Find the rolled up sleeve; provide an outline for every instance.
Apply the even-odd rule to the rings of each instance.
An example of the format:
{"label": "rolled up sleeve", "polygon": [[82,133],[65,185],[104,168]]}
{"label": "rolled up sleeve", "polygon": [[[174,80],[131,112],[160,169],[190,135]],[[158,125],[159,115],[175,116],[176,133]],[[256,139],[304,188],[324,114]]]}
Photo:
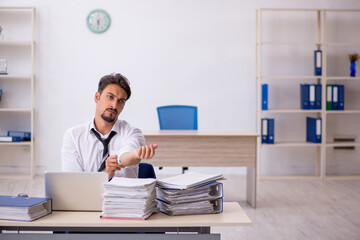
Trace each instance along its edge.
{"label": "rolled up sleeve", "polygon": [[140,129],[136,128],[130,128],[126,137],[123,142],[122,146],[118,153],[118,163],[121,164],[120,158],[124,153],[131,152],[146,144],[145,139]]}

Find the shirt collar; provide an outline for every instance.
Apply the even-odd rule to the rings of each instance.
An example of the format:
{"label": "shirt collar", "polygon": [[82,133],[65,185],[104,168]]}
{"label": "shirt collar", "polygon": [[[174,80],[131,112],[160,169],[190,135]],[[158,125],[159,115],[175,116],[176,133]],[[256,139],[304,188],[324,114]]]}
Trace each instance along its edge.
{"label": "shirt collar", "polygon": [[91,122],[89,131],[93,134],[94,133],[90,130],[93,128],[96,129],[94,130],[100,134],[100,136],[105,137],[112,131],[115,131],[118,135],[120,131],[120,121],[118,120],[116,121],[111,130],[108,134],[104,135],[101,134],[96,128],[94,123],[95,119],[92,121]]}

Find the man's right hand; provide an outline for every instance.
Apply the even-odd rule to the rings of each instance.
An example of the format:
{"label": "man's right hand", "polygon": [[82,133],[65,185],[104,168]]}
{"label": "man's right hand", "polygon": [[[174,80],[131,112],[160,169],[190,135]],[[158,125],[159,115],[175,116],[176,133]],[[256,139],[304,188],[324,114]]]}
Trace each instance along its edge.
{"label": "man's right hand", "polygon": [[104,171],[108,173],[108,177],[109,179],[114,177],[115,173],[115,171],[120,170],[120,169],[126,167],[124,166],[119,164],[117,160],[117,155],[111,155],[113,156],[109,156],[106,160],[106,167]]}

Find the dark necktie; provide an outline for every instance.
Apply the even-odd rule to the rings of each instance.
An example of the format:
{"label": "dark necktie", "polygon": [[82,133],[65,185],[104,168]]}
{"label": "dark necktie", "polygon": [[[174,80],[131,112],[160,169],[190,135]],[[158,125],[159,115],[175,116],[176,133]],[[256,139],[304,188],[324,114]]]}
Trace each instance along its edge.
{"label": "dark necktie", "polygon": [[115,136],[116,132],[115,131],[111,131],[110,136],[109,134],[108,138],[103,140],[98,132],[93,128],[91,130],[95,135],[102,143],[104,147],[103,154],[103,161],[98,171],[99,172],[103,171],[106,167],[106,163],[105,161],[107,157],[108,153],[108,145],[113,136]]}

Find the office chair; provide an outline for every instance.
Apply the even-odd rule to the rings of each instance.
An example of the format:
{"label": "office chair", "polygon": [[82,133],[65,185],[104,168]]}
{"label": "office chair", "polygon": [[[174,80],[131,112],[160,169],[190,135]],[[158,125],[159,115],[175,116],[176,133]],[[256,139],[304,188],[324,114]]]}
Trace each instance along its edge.
{"label": "office chair", "polygon": [[148,163],[139,163],[139,164],[138,178],[155,178],[156,180],[156,175],[154,169],[152,165]]}
{"label": "office chair", "polygon": [[[157,108],[157,111],[159,120],[160,130],[198,130],[197,106],[175,105],[169,105],[167,106],[162,106]],[[183,174],[188,168],[183,166],[182,170]],[[159,168],[162,169],[162,167]]]}
{"label": "office chair", "polygon": [[198,130],[197,108],[196,106],[174,105],[170,105],[168,106],[157,107],[158,116],[159,120],[160,130]]}

